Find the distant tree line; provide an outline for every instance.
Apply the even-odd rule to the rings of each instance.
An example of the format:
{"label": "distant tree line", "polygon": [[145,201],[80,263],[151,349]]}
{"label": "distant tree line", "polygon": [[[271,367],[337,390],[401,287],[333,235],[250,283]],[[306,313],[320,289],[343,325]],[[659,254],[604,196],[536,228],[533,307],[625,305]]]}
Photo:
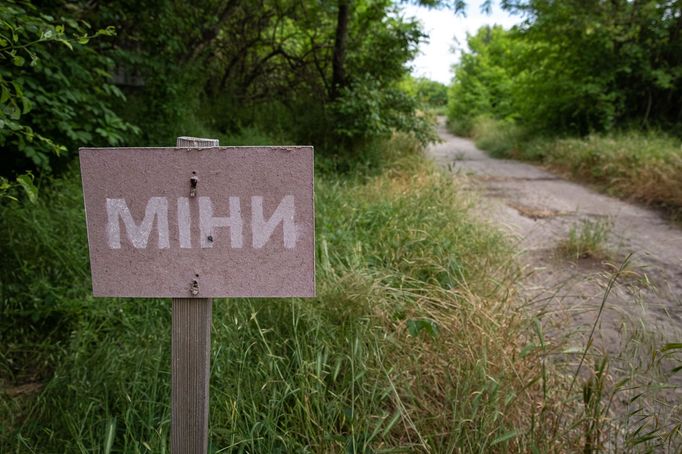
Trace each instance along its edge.
{"label": "distant tree line", "polygon": [[[418,114],[418,101],[399,86],[423,36],[418,23],[399,12],[404,1],[376,0],[198,0],[194,1],[152,0],[71,1],[63,0],[5,0],[0,6],[0,134],[1,190],[6,191],[16,176],[29,186],[33,175],[62,167],[79,146],[170,145],[177,134],[229,133],[252,127],[276,137],[317,146],[326,153],[355,150],[363,143],[401,130],[425,141],[433,137],[427,121]],[[431,7],[463,8],[460,0],[424,0],[411,2]]]}
{"label": "distant tree line", "polygon": [[448,103],[448,86],[442,83],[423,77],[419,77],[407,76],[402,83],[402,88],[409,94],[417,98],[420,104],[428,108],[438,109],[446,107]]}
{"label": "distant tree line", "polygon": [[507,32],[498,26],[484,27],[468,38],[469,48],[456,66],[454,82],[450,90],[449,119],[463,131],[471,127],[473,119],[481,115],[515,121],[532,130],[544,133],[586,134],[595,131],[606,131],[618,127],[661,127],[677,134],[682,133],[682,2],[678,0],[510,0],[501,2],[509,11],[523,15],[525,21]]}

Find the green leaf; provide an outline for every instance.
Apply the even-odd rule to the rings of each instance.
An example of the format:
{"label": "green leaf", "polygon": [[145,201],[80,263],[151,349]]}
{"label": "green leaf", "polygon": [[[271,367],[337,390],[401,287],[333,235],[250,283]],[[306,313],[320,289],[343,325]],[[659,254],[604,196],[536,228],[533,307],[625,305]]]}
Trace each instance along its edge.
{"label": "green leaf", "polygon": [[116,431],[115,432],[116,426],[116,418],[114,417],[109,420],[107,424],[105,433],[104,452],[106,454],[110,454],[112,449]]}
{"label": "green leaf", "polygon": [[32,108],[32,104],[30,100],[26,97],[22,97],[21,99],[22,105],[22,114],[25,114],[29,112]]}
{"label": "green leaf", "polygon": [[68,40],[64,39],[58,39],[57,41],[63,44],[71,50],[73,50],[73,46],[72,45]]}
{"label": "green leaf", "polygon": [[682,343],[667,343],[669,344],[665,344],[661,350],[661,354],[662,353],[673,350],[677,350],[682,349]]}
{"label": "green leaf", "polygon": [[0,177],[0,192],[3,192],[8,190],[11,186],[9,182],[6,178],[2,177]]}
{"label": "green leaf", "polygon": [[4,104],[10,97],[10,93],[8,88],[4,83],[1,88],[0,99],[0,104]]}
{"label": "green leaf", "polygon": [[24,96],[23,91],[22,84],[21,86],[21,81],[12,81],[11,83],[14,88],[15,92],[18,97],[22,97]]}
{"label": "green leaf", "polygon": [[490,444],[491,447],[497,444],[502,443],[511,439],[519,435],[521,433],[520,432],[516,430],[511,431],[504,434],[492,441],[491,446]]}
{"label": "green leaf", "polygon": [[420,332],[425,332],[435,338],[438,334],[438,327],[435,321],[428,319],[411,319],[407,321],[407,328],[410,335],[415,337],[419,335]]}
{"label": "green leaf", "polygon": [[116,34],[116,28],[113,26],[109,26],[104,29],[101,29],[96,32],[96,36],[115,36]]}
{"label": "green leaf", "polygon": [[36,187],[33,183],[33,178],[32,174],[29,173],[18,176],[16,180],[25,192],[28,198],[31,203],[35,203],[37,201],[38,191]]}
{"label": "green leaf", "polygon": [[400,410],[396,410],[393,415],[392,417],[386,425],[383,431],[382,436],[385,437],[392,429],[398,421],[400,419],[401,415],[402,414]]}
{"label": "green leaf", "polygon": [[25,58],[19,55],[18,55],[13,58],[13,63],[14,65],[19,67],[23,66],[24,62],[25,62]]}

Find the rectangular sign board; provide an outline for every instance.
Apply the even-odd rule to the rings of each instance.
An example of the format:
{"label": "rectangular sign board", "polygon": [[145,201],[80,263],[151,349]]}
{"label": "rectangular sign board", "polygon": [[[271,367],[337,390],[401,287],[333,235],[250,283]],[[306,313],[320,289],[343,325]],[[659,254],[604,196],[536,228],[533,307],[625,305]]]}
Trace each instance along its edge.
{"label": "rectangular sign board", "polygon": [[315,295],[314,247],[313,147],[211,147],[207,148],[80,148],[80,161],[86,214],[94,296],[197,298],[224,297],[309,297]]}

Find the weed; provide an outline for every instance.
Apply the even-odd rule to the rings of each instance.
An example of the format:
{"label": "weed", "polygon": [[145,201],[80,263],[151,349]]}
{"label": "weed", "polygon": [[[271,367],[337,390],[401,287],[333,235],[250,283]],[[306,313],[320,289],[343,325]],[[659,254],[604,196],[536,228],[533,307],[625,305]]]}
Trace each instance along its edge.
{"label": "weed", "polygon": [[471,122],[464,122],[448,118],[446,125],[449,131],[458,136],[469,137],[471,134],[472,125]]}
{"label": "weed", "polygon": [[595,134],[584,137],[561,138],[557,137],[531,137],[518,126],[513,123],[481,117],[475,121],[471,134],[479,147],[490,152],[494,157],[509,157],[542,162],[572,178],[597,184],[611,194],[663,207],[675,219],[679,219],[682,208],[682,187],[679,183],[682,178],[682,144],[678,138],[671,137],[660,131],[625,131],[608,134]]}
{"label": "weed", "polygon": [[604,185],[613,193],[649,203],[667,204],[672,207],[682,207],[682,189],[679,184],[682,173],[682,146],[678,140],[669,138],[662,134],[629,132],[607,136],[590,136],[584,139],[564,139],[548,144],[546,163],[569,171],[573,176]]}
{"label": "weed", "polygon": [[603,426],[606,419],[605,408],[602,403],[603,397],[606,392],[607,367],[608,363],[607,357],[601,357],[594,368],[594,372],[582,385],[584,412],[584,445],[583,452],[588,453],[599,452],[603,450]]}
{"label": "weed", "polygon": [[568,233],[568,238],[559,244],[559,250],[568,257],[576,260],[588,258],[604,258],[608,253],[606,248],[606,244],[612,225],[610,221],[598,219],[600,220],[583,220],[579,224],[571,226]]}
{"label": "weed", "polygon": [[[595,344],[597,330],[601,325],[607,302],[611,293],[617,290],[618,284],[629,272],[631,256],[628,256],[614,272],[610,273],[597,313],[583,347],[575,351],[580,353],[579,361],[571,375],[571,381],[564,393],[567,397],[554,421],[561,430],[560,439],[581,439],[581,447],[584,453],[605,452],[678,452],[681,445],[680,430],[682,418],[680,402],[675,402],[680,381],[675,379],[676,371],[682,370],[682,344],[666,342],[661,343],[660,336],[642,323],[632,320],[621,323],[621,346],[609,345],[610,354],[601,352]],[[573,390],[576,384],[581,384],[582,395],[578,406],[573,402]],[[678,331],[666,333],[666,337],[680,335]]]}
{"label": "weed", "polygon": [[475,118],[471,131],[471,135],[478,147],[489,152],[493,157],[507,157],[514,156],[522,141],[525,134],[522,128],[512,121],[498,120],[483,116]]}

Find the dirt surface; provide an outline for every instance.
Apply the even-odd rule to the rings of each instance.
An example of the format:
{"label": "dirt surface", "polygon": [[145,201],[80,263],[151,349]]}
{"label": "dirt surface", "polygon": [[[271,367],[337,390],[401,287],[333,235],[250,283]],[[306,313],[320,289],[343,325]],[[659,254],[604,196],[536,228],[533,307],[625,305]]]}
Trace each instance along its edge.
{"label": "dirt surface", "polygon": [[[518,245],[518,260],[525,270],[520,283],[521,293],[545,323],[551,336],[565,335],[576,351],[583,348],[597,316],[610,278],[631,253],[631,260],[609,295],[595,330],[594,347],[609,355],[614,367],[620,367],[621,373],[636,373],[625,369],[641,366],[646,357],[666,343],[682,341],[682,230],[667,221],[655,211],[601,194],[580,184],[564,180],[538,166],[515,161],[490,158],[469,140],[452,136],[441,124],[439,132],[443,142],[429,148],[428,153],[436,162],[453,173],[465,175],[466,187],[482,194],[476,211],[480,217],[504,230]],[[609,233],[603,244],[604,252],[596,257],[575,259],[560,248],[569,237],[569,231],[586,221],[599,223]],[[669,403],[679,404],[682,398],[679,386],[662,394]],[[680,373],[661,378],[661,383],[679,385]]]}

